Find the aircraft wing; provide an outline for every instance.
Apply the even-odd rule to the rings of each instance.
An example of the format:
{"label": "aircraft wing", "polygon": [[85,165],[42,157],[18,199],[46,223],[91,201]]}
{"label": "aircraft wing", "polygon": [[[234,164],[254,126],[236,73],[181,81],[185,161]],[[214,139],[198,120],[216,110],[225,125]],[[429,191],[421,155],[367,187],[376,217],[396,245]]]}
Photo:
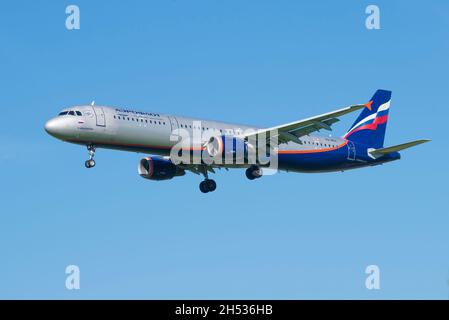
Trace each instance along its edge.
{"label": "aircraft wing", "polygon": [[244,138],[253,138],[261,135],[265,135],[267,141],[274,136],[277,136],[278,142],[281,143],[285,143],[291,141],[302,144],[298,137],[304,136],[322,129],[331,131],[331,125],[339,121],[338,117],[361,109],[368,106],[366,104],[362,104],[360,105],[354,105],[316,116],[293,122],[269,128],[257,130],[257,131],[248,135],[244,136]]}

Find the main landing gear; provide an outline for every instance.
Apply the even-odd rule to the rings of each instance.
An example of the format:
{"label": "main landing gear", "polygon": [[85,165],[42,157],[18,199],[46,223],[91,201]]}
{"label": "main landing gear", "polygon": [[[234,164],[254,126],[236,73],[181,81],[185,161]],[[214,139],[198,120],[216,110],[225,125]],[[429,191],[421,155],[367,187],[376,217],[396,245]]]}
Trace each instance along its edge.
{"label": "main landing gear", "polygon": [[251,165],[246,171],[246,177],[250,180],[258,179],[258,178],[262,177],[263,173],[262,174],[262,169],[256,165]]}
{"label": "main landing gear", "polygon": [[206,193],[215,191],[217,186],[215,181],[213,179],[209,179],[208,177],[208,173],[207,168],[204,168],[203,173],[205,180],[203,181],[199,184],[199,188],[202,193]]}
{"label": "main landing gear", "polygon": [[216,182],[212,179],[206,179],[200,183],[199,187],[201,192],[205,193],[212,192],[216,190]]}
{"label": "main landing gear", "polygon": [[85,167],[88,168],[93,168],[95,166],[95,162],[93,158],[94,158],[96,149],[94,145],[87,145],[87,149],[89,154],[89,160],[86,160],[85,163]]}

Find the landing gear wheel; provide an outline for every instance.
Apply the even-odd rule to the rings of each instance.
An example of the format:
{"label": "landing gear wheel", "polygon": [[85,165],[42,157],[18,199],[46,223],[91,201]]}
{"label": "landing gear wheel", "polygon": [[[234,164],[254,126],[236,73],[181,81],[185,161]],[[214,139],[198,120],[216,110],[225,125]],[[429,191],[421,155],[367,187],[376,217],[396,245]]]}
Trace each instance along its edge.
{"label": "landing gear wheel", "polygon": [[207,180],[202,181],[199,186],[200,191],[204,193],[212,192],[216,190],[216,183],[214,180],[210,179],[205,179]]}
{"label": "landing gear wheel", "polygon": [[250,180],[254,180],[255,178],[255,177],[250,169],[251,168],[248,168],[245,173],[247,178]]}
{"label": "landing gear wheel", "polygon": [[90,144],[86,146],[89,154],[89,160],[85,161],[85,167],[88,168],[93,168],[95,165],[95,161],[92,159],[94,158],[96,149],[94,145]]}
{"label": "landing gear wheel", "polygon": [[95,166],[95,161],[92,159],[85,161],[85,164],[86,168],[91,168]]}
{"label": "landing gear wheel", "polygon": [[206,185],[208,190],[210,191],[208,192],[212,192],[216,190],[216,182],[214,180],[210,179],[206,180],[205,181]]}
{"label": "landing gear wheel", "polygon": [[206,193],[209,192],[206,185],[205,181],[203,181],[199,184],[199,188],[202,193]]}
{"label": "landing gear wheel", "polygon": [[258,179],[258,178],[262,177],[262,169],[259,167],[255,165],[253,165],[247,169],[245,173],[247,178],[250,180]]}

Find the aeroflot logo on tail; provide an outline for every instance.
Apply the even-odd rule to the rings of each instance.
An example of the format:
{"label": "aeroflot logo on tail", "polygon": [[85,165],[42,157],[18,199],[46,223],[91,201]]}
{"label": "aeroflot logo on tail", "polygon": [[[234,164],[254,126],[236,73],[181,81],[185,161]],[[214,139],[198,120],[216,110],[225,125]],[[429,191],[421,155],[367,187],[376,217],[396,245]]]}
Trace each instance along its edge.
{"label": "aeroflot logo on tail", "polygon": [[252,129],[248,129],[237,135],[225,135],[217,129],[212,129],[205,131],[201,130],[202,126],[200,121],[193,121],[193,128],[198,128],[191,131],[181,128],[173,130],[170,136],[170,141],[175,142],[170,151],[170,159],[175,164],[185,164],[230,165],[257,164],[272,169],[277,169],[278,165],[278,159],[277,152],[278,142],[276,129],[270,132],[268,136],[264,133],[257,133]]}
{"label": "aeroflot logo on tail", "polygon": [[[349,137],[353,133],[363,130],[376,130],[378,126],[387,122],[388,118],[388,113],[390,105],[390,101],[389,101],[379,106],[377,112],[366,117],[353,126],[351,129],[344,137],[345,138]],[[370,106],[371,109],[371,103]]]}

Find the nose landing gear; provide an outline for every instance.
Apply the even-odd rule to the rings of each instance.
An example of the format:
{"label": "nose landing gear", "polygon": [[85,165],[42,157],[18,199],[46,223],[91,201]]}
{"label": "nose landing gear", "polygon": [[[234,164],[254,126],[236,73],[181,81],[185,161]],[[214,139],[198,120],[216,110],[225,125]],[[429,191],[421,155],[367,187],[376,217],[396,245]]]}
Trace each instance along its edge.
{"label": "nose landing gear", "polygon": [[94,158],[96,149],[94,145],[87,145],[87,149],[89,154],[89,160],[86,160],[85,163],[85,167],[88,168],[93,168],[95,165],[95,160],[92,158]]}

